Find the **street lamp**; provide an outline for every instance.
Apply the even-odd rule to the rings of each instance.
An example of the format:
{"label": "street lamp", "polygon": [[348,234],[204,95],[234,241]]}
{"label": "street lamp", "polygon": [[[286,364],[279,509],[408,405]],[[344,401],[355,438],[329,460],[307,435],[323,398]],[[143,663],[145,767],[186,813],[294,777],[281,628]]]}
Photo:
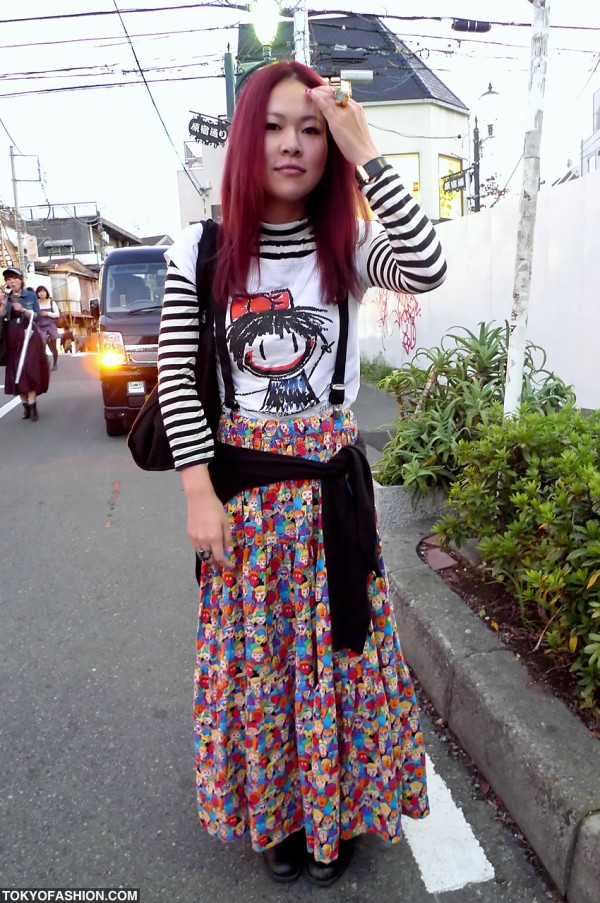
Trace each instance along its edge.
{"label": "street lamp", "polygon": [[[480,173],[480,165],[482,146],[484,142],[490,138],[494,137],[494,123],[497,121],[495,116],[487,121],[487,135],[481,139],[477,115],[475,117],[473,135],[474,146],[473,163],[473,186],[474,190],[473,203],[473,208],[474,212],[479,212],[481,208]],[[499,94],[493,89],[491,81],[489,82],[488,89],[480,96],[480,100],[498,98]]]}
{"label": "street lamp", "polygon": [[[488,137],[493,137],[493,130],[498,118],[498,102],[500,98],[500,94],[494,90],[490,81],[487,89],[480,97],[480,111],[482,115],[485,114],[485,121],[487,125]],[[481,105],[482,100],[484,102],[482,107]]]}
{"label": "street lamp", "polygon": [[255,0],[250,6],[253,24],[256,35],[263,46],[263,61],[271,59],[271,46],[276,36],[277,32],[279,16],[279,4],[274,0]]}
{"label": "street lamp", "polygon": [[236,97],[248,77],[256,71],[271,61],[271,46],[276,36],[279,17],[279,3],[274,0],[257,0],[249,5],[253,26],[257,37],[262,45],[263,59],[243,70],[238,77],[235,86],[235,93]]}

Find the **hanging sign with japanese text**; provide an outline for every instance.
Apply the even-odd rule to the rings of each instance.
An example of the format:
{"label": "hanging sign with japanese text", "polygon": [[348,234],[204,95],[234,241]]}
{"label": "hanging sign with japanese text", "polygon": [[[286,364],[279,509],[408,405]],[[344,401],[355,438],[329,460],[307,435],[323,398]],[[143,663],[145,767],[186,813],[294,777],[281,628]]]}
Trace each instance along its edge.
{"label": "hanging sign with japanese text", "polygon": [[443,190],[446,192],[454,192],[466,189],[466,176],[472,170],[468,169],[455,173],[451,173],[443,178]]}
{"label": "hanging sign with japanese text", "polygon": [[189,122],[189,134],[198,141],[215,147],[225,145],[228,137],[229,125],[229,121],[222,119],[218,119],[200,114],[196,114]]}

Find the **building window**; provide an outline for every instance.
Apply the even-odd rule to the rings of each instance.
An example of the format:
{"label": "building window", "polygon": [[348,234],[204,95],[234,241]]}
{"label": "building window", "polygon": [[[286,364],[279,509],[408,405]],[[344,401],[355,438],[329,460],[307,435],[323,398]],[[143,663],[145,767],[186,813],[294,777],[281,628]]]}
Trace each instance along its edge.
{"label": "building window", "polygon": [[410,154],[386,154],[386,158],[392,165],[399,175],[403,184],[419,204],[421,204],[420,169],[420,158],[418,153]]}
{"label": "building window", "polygon": [[461,172],[462,168],[462,160],[444,155],[439,155],[438,159],[439,185],[439,213],[440,219],[453,219],[463,216],[464,212],[464,198],[465,190],[449,191],[445,191],[443,186],[444,180],[449,175]]}

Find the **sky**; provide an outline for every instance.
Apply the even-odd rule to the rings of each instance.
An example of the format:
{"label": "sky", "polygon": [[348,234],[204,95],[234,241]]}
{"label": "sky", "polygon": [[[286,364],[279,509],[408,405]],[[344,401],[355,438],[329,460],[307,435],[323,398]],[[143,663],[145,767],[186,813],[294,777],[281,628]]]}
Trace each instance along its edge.
{"label": "sky", "polygon": [[[176,234],[181,230],[177,181],[192,112],[215,116],[226,114],[223,53],[237,50],[237,23],[251,21],[248,13],[216,0],[210,5],[181,0],[22,0],[18,3],[0,2],[0,202],[14,207],[10,147],[14,147],[19,207],[94,203],[103,217],[137,235]],[[492,173],[515,194],[520,189],[520,170],[515,170],[522,152],[526,115],[533,8],[528,0],[351,0],[342,3],[308,0],[310,10],[346,10],[381,15],[386,23],[478,117],[481,125],[494,117],[494,138],[483,145],[482,178]],[[542,144],[542,179],[549,184],[565,172],[568,160],[578,161],[580,142],[593,132],[593,93],[600,88],[600,4],[591,0],[550,0],[550,33]],[[464,35],[451,30],[451,18],[481,18],[495,23],[487,34]],[[410,21],[391,17],[425,16],[433,19]],[[482,98],[490,82],[498,96]],[[144,71],[150,92],[139,74],[138,61]],[[466,145],[463,156],[470,158],[473,149]]]}

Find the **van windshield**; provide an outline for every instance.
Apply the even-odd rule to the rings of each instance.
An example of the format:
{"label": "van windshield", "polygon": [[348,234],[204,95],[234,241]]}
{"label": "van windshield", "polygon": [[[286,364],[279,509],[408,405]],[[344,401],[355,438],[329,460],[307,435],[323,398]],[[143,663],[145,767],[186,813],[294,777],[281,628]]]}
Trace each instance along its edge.
{"label": "van windshield", "polygon": [[166,274],[166,262],[145,262],[126,264],[113,264],[108,266],[103,276],[106,286],[106,313],[133,313],[160,308],[162,304]]}

